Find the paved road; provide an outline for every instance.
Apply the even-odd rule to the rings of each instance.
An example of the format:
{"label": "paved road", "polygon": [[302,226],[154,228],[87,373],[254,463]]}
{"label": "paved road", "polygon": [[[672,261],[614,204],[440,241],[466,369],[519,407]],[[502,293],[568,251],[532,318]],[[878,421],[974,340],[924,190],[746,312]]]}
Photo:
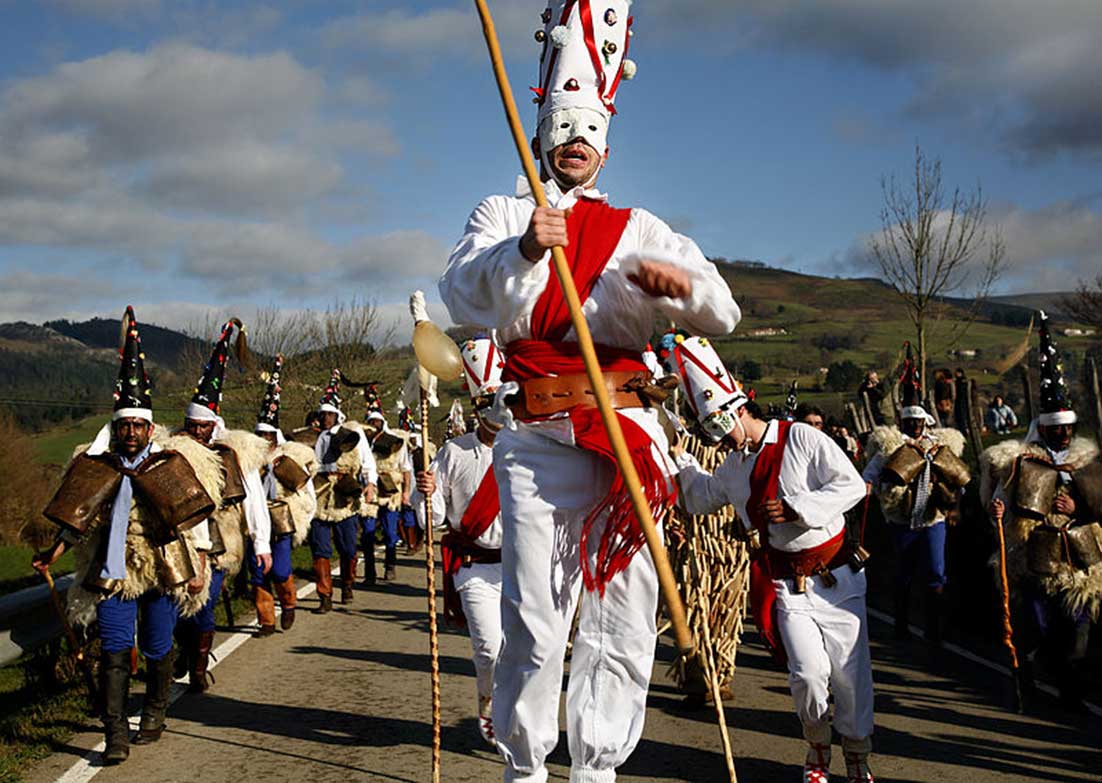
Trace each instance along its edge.
{"label": "paved road", "polygon": [[[115,768],[99,768],[96,760],[79,780],[94,772],[96,783],[130,782],[207,783],[264,780],[428,782],[431,728],[423,569],[414,559],[401,563],[398,581],[357,593],[355,603],[322,617],[301,612],[293,631],[262,640],[249,640],[216,667],[217,684],[204,696],[184,695],[170,709],[168,730],[159,745],[133,749],[129,762]],[[1015,715],[998,706],[1007,683],[983,668],[953,657],[931,674],[920,645],[906,651],[879,640],[889,629],[874,623],[877,700],[877,755],[873,766],[879,780],[912,783],[1006,783],[1010,781],[1102,781],[1102,723],[1092,718],[1075,723],[1052,707],[1040,717]],[[741,783],[798,781],[803,748],[784,677],[757,647],[748,644],[741,653],[735,700],[726,711]],[[727,781],[713,712],[685,710],[665,674],[673,647],[663,641],[654,675],[643,740],[619,776],[620,781]],[[500,781],[501,766],[495,755],[482,748],[474,719],[474,679],[466,636],[446,630],[441,639],[443,682],[443,780],[449,783]],[[77,734],[69,746],[39,765],[27,778],[34,783],[59,779],[101,738],[96,731]],[[553,758],[551,780],[569,779],[565,735]],[[316,603],[310,597],[301,603],[306,611]],[[843,772],[838,752],[834,772]]]}

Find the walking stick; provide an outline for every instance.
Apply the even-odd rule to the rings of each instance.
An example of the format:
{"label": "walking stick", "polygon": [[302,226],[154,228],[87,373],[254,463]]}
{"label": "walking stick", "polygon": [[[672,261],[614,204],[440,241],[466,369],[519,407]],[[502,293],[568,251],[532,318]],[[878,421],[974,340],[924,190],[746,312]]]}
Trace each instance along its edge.
{"label": "walking stick", "polygon": [[[428,450],[429,420],[429,386],[432,375],[447,380],[459,377],[462,372],[462,359],[455,343],[436,327],[428,318],[422,292],[416,291],[410,300],[410,309],[415,321],[413,345],[420,366],[420,418],[422,431],[421,470],[428,473],[430,465]],[[432,522],[432,498],[427,493],[424,498],[425,532],[425,558],[427,578],[431,672],[433,733],[432,746],[432,782],[439,783],[441,768],[441,702],[438,631],[437,627],[434,549]]]}
{"label": "walking stick", "polygon": [[[562,247],[556,246],[551,249],[555,272],[560,282],[578,340],[587,375],[619,468],[622,474],[654,564],[680,654],[684,658],[687,674],[691,669],[700,679],[699,661],[695,660],[695,647],[673,572],[663,543],[658,534],[655,522],[627,447],[615,411],[612,407],[588,326],[581,309],[581,303]],[[485,0],[475,0],[499,91],[517,150],[531,190],[538,206],[548,207],[548,201],[529,149],[509,82],[493,22]]]}
{"label": "walking stick", "polygon": [[65,634],[73,651],[89,693],[89,699],[94,708],[98,707],[97,689],[94,676],[82,648],[62,606],[52,575],[47,567],[40,570],[49,589],[50,603],[62,626]]}
{"label": "walking stick", "polygon": [[1006,548],[1002,513],[996,515],[996,522],[1000,560],[999,561],[999,573],[1002,590],[1002,615],[1003,643],[1009,654],[1011,669],[1015,687],[1016,705],[1016,711],[1022,713],[1024,709],[1020,666],[1013,638],[1009,593],[1009,584],[1006,561]]}

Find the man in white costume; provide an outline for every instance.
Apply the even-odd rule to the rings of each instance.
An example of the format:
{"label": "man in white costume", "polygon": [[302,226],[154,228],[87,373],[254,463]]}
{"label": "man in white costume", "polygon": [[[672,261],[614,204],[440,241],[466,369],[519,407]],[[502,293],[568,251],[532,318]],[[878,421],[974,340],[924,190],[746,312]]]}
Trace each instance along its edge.
{"label": "man in white costume", "polygon": [[426,472],[418,471],[413,503],[421,527],[425,526],[424,496],[432,496],[432,525],[448,529],[441,542],[444,576],[444,615],[449,622],[469,628],[477,683],[478,728],[485,741],[496,746],[491,712],[494,667],[501,644],[501,531],[499,492],[492,466],[492,449],[499,427],[482,416],[500,386],[504,361],[500,351],[490,338],[480,337],[466,341],[461,348],[467,386],[478,421],[477,430],[456,436],[445,443]]}
{"label": "man in white costume", "polygon": [[617,86],[635,70],[624,58],[629,41],[628,1],[611,0],[595,10],[588,1],[556,0],[544,11],[537,137],[533,141],[550,207],[539,209],[523,180],[514,196],[490,196],[475,209],[439,283],[453,322],[495,328],[508,358],[496,404],[505,424],[494,445],[494,469],[499,486],[502,517],[502,648],[495,671],[493,723],[508,783],[542,783],[548,778],[544,760],[558,742],[558,708],[564,653],[576,604],[584,582],[567,697],[567,730],[574,783],[607,783],[633,750],[641,735],[656,638],[657,578],[596,409],[560,286],[550,267],[550,247],[563,246],[575,279],[614,406],[645,491],[660,519],[672,498],[666,440],[655,409],[644,396],[650,375],[640,357],[658,315],[708,335],[730,334],[741,314],[725,282],[692,242],[643,209],[613,209],[594,183],[607,158],[606,136]]}
{"label": "man in white costume", "polygon": [[706,339],[679,338],[673,357],[688,399],[706,434],[716,442],[726,442],[733,450],[712,476],[703,470],[692,456],[675,446],[682,502],[690,514],[710,513],[730,503],[760,544],[751,573],[751,603],[762,636],[780,657],[787,654],[790,687],[809,747],[803,771],[803,783],[828,783],[832,738],[829,697],[834,696],[833,724],[841,736],[849,783],[866,783],[873,780],[867,764],[873,729],[873,691],[865,605],[866,577],[846,542],[844,513],[865,498],[865,484],[848,458],[826,434],[808,424],[762,419],[760,409],[745,394]]}

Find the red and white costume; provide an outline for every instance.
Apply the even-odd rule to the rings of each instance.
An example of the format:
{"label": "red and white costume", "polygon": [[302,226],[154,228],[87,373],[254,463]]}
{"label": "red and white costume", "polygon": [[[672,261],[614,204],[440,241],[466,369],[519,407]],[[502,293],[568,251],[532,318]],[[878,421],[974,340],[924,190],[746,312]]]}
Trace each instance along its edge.
{"label": "red and white costume", "polygon": [[[495,674],[494,723],[499,748],[506,760],[505,780],[540,783],[548,778],[543,762],[558,741],[558,706],[566,643],[582,583],[582,532],[588,527],[585,561],[591,590],[583,594],[578,630],[574,642],[567,700],[568,738],[573,765],[571,780],[582,783],[615,781],[615,768],[626,760],[640,738],[655,646],[658,587],[652,560],[632,531],[610,544],[620,557],[599,558],[596,551],[605,537],[608,512],[586,522],[596,507],[606,502],[618,473],[600,447],[602,425],[592,409],[534,421],[508,421],[494,444],[494,466],[500,490],[503,527],[502,619],[504,642]],[[611,211],[602,192],[576,188],[565,194],[551,181],[544,184],[552,207],[574,209],[568,224],[575,276],[594,341],[601,346],[604,369],[645,369],[639,356],[659,313],[704,334],[731,333],[741,315],[726,283],[693,243],[644,210]],[[508,356],[506,380],[583,372],[572,331],[548,257],[533,264],[520,253],[519,244],[536,204],[523,181],[516,197],[492,196],[476,207],[440,281],[440,292],[454,322],[496,328]],[[668,499],[667,442],[654,409],[630,408],[619,411],[637,455],[658,470],[649,489]],[[692,280],[692,294],[684,299],[653,298],[627,280],[643,258],[664,261],[681,267]],[[499,402],[517,387],[507,383],[498,396]],[[603,245],[606,254],[589,252]]]}
{"label": "red and white costume", "polygon": [[[498,488],[492,466],[493,451],[475,431],[448,440],[441,448],[429,468],[435,477],[435,490],[432,496],[432,526],[448,530],[441,541],[444,578],[444,611],[446,619],[456,625],[465,625],[469,630],[476,673],[480,730],[487,742],[494,742],[491,708],[494,668],[501,644],[501,551],[502,531]],[[500,352],[489,338],[468,340],[462,349],[470,396],[474,398],[493,393],[500,385],[501,372],[504,366]],[[422,529],[426,526],[424,496],[416,490],[411,501]]]}

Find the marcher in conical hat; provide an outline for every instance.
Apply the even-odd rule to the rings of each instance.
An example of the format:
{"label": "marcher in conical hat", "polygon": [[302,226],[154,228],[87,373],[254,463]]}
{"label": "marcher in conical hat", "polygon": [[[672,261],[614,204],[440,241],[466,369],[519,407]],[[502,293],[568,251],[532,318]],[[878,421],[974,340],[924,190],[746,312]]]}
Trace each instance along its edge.
{"label": "marcher in conical hat", "polygon": [[918,567],[924,583],[925,639],[934,648],[940,645],[946,613],[944,589],[947,583],[945,551],[948,525],[957,522],[962,494],[971,477],[970,471],[961,460],[965,443],[963,434],[954,428],[934,428],[935,420],[921,404],[921,380],[911,345],[907,341],[900,379],[901,397],[900,426],[888,425],[875,427],[867,443],[867,461],[863,476],[878,499],[885,517],[891,527],[897,558],[894,595],[895,632],[898,639],[909,638],[911,585]]}
{"label": "marcher in conical hat", "polygon": [[[108,764],[120,763],[129,756],[128,700],[131,650],[135,639],[146,662],[146,688],[136,745],[155,743],[164,731],[173,670],[173,633],[178,613],[193,614],[203,603],[207,586],[206,551],[211,547],[206,519],[218,494],[219,460],[185,438],[168,439],[163,446],[152,441],[154,426],[149,382],[134,309],[128,306],[123,317],[118,378],[115,384],[113,414],[92,443],[78,451],[45,515],[63,528],[52,548],[33,557],[32,566],[45,571],[70,547],[76,547],[77,575],[65,601],[72,621],[83,626],[96,621],[101,644],[99,695],[106,740],[102,761]],[[143,480],[151,463],[180,494],[169,499],[151,494],[159,484]],[[190,507],[191,517],[169,519],[171,500],[185,496],[206,501]],[[70,513],[76,508],[86,508],[92,496],[105,489],[109,497],[91,515]]]}
{"label": "marcher in conical hat", "polygon": [[250,584],[254,589],[254,602],[260,627],[258,637],[266,637],[275,634],[275,606],[277,597],[282,610],[280,625],[285,632],[294,625],[297,600],[291,560],[292,547],[304,542],[316,509],[316,496],[312,479],[317,465],[313,449],[303,444],[286,440],[279,426],[283,356],[277,355],[267,379],[267,387],[257,417],[255,433],[269,442],[270,450],[262,475],[272,525],[271,540],[272,566],[266,574],[250,562]]}
{"label": "marcher in conical hat", "polygon": [[1064,379],[1060,355],[1053,339],[1047,314],[1040,312],[1040,410],[1023,442],[1008,440],[986,450],[981,459],[981,499],[1005,526],[1008,584],[1014,612],[1014,636],[1026,686],[1027,705],[1031,697],[1033,666],[1040,666],[1059,684],[1061,704],[1073,711],[1082,713],[1090,629],[1102,610],[1102,555],[1094,542],[1102,541],[1102,482],[1097,445],[1090,439],[1075,436],[1077,417]]}
{"label": "marcher in conical hat", "polygon": [[487,743],[496,745],[492,713],[492,691],[494,667],[501,644],[501,605],[502,589],[500,504],[493,468],[493,444],[500,426],[485,418],[499,389],[505,364],[501,351],[490,337],[479,335],[460,343],[466,385],[471,404],[478,417],[477,430],[451,438],[441,448],[426,474],[417,467],[417,490],[411,501],[422,527],[426,526],[424,496],[432,497],[432,525],[448,530],[440,541],[444,574],[444,617],[453,624],[469,628],[476,675],[477,713],[480,733]]}
{"label": "marcher in conical hat", "polygon": [[[516,591],[501,602],[505,644],[495,670],[494,722],[508,780],[543,780],[546,757],[558,741],[557,705],[579,578],[584,586],[571,666],[566,718],[574,781],[607,781],[634,750],[641,734],[654,649],[658,580],[620,471],[613,464],[610,445],[593,402],[569,311],[549,262],[551,247],[561,247],[573,271],[602,369],[615,391],[612,400],[645,492],[659,520],[673,499],[665,436],[657,412],[623,384],[650,378],[641,354],[658,316],[706,335],[728,334],[741,314],[726,283],[695,244],[643,209],[614,209],[596,184],[609,150],[608,127],[620,83],[634,70],[623,59],[629,45],[629,2],[612,0],[599,6],[577,0],[555,0],[547,5],[537,37],[541,44],[537,129],[532,143],[549,206],[538,208],[526,179],[519,181],[515,196],[490,196],[475,208],[440,280],[440,293],[454,323],[494,328],[506,354],[505,382],[516,383],[522,404],[511,412],[524,426],[505,427],[498,436],[511,460],[497,467],[505,538],[525,545],[503,549],[504,582]],[[630,638],[603,634],[604,623],[636,629]],[[603,675],[612,667],[622,674],[613,681]]]}
{"label": "marcher in conical hat", "polygon": [[315,444],[315,457],[317,464],[317,512],[311,524],[310,539],[320,605],[313,612],[324,613],[332,609],[333,582],[331,561],[334,545],[340,558],[341,580],[341,601],[344,605],[353,601],[357,556],[357,538],[362,519],[373,507],[377,477],[375,462],[364,426],[347,418],[341,407],[342,401],[340,393],[342,378],[341,369],[334,369],[317,407],[320,418],[321,431]]}
{"label": "marcher in conical hat", "polygon": [[248,431],[227,429],[221,413],[226,368],[232,350],[242,367],[247,363],[247,338],[244,325],[239,318],[230,318],[223,324],[185,412],[184,431],[194,439],[218,454],[223,464],[222,504],[211,517],[211,586],[208,601],[200,612],[178,624],[176,635],[184,654],[178,669],[179,674],[188,671],[190,691],[197,693],[207,692],[211,680],[207,671],[215,633],[215,611],[225,580],[232,580],[245,564],[266,574],[271,567],[271,523],[260,471],[267,463],[269,447],[265,440]]}
{"label": "marcher in conical hat", "polygon": [[793,380],[788,391],[785,402],[785,418],[790,421],[798,420],[797,414],[797,410],[799,406],[798,397],[798,381]]}
{"label": "marcher in conical hat", "polygon": [[[873,694],[865,601],[865,576],[849,564],[851,554],[846,540],[844,513],[864,498],[865,486],[849,459],[826,434],[804,423],[763,419],[761,409],[745,395],[708,341],[693,337],[679,340],[672,354],[690,404],[706,433],[732,450],[712,476],[703,470],[694,457],[675,447],[684,510],[692,514],[710,513],[731,503],[761,544],[752,566],[750,600],[761,635],[787,663],[792,693],[808,747],[803,773],[804,783],[825,783],[829,776],[832,724],[841,737],[849,783],[866,783],[873,780],[867,764],[873,730]],[[833,691],[834,713],[831,720],[830,696]]]}

